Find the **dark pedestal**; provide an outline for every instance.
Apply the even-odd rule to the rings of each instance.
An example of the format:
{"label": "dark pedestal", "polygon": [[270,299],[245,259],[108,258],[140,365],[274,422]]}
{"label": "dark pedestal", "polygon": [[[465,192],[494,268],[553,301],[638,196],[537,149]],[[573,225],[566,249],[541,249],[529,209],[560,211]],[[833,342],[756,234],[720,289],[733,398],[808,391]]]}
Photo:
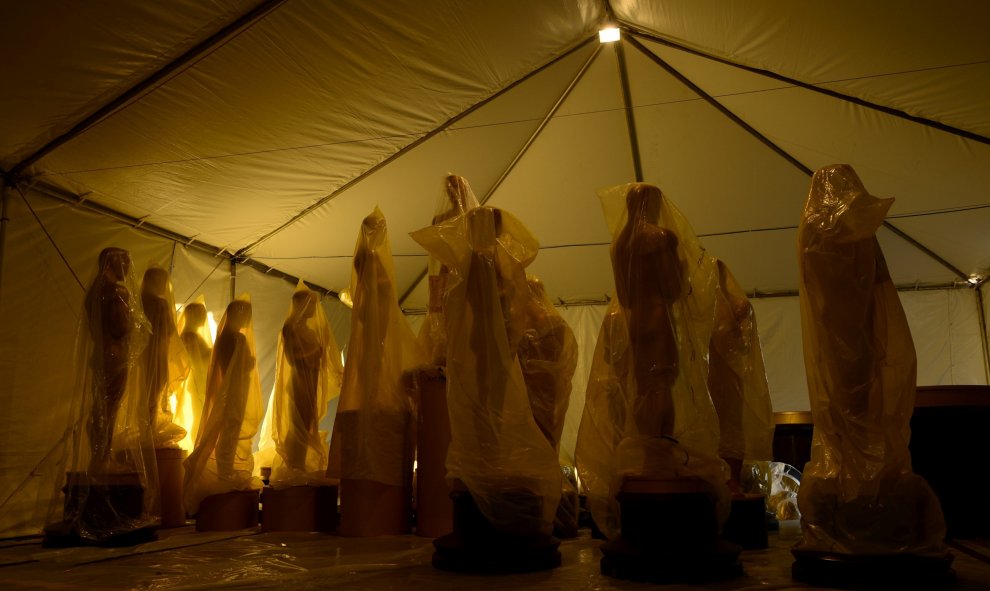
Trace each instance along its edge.
{"label": "dark pedestal", "polygon": [[842,554],[793,550],[795,561],[792,566],[792,575],[796,580],[816,586],[866,590],[887,589],[933,591],[950,587],[956,580],[955,572],[950,568],[953,558],[951,554],[940,557],[925,557],[910,555],[871,555],[857,556]]}
{"label": "dark pedestal", "polygon": [[183,461],[187,455],[184,450],[177,448],[155,448],[159,486],[160,495],[158,505],[161,518],[161,528],[171,528],[184,526],[186,522],[186,517],[182,491],[184,476]]}
{"label": "dark pedestal", "polygon": [[441,367],[430,367],[420,371],[418,378],[420,390],[420,403],[418,409],[416,496],[416,535],[435,538],[453,532],[452,516],[453,512],[450,495],[450,488],[446,481],[446,458],[451,436],[446,396],[446,380]]}
{"label": "dark pedestal", "polygon": [[158,539],[149,520],[143,519],[144,490],[138,473],[118,473],[98,475],[91,475],[81,472],[68,472],[65,485],[62,490],[65,496],[63,507],[63,520],[47,525],[44,530],[45,535],[43,544],[47,547],[64,547],[84,545],[109,546],[128,546]]}
{"label": "dark pedestal", "polygon": [[259,490],[248,490],[246,491],[234,491],[208,496],[201,502],[196,517],[196,531],[233,531],[257,526],[259,522]]}
{"label": "dark pedestal", "polygon": [[262,508],[261,519],[262,531],[334,532],[337,522],[337,506],[338,486],[295,486],[279,489],[268,487],[264,488],[261,495]]}
{"label": "dark pedestal", "polygon": [[560,566],[561,556],[559,551],[560,539],[539,532],[542,512],[542,499],[526,489],[505,490],[501,496],[501,505],[509,524],[508,531],[497,531],[479,510],[471,494],[465,490],[456,490],[450,494],[453,504],[453,532],[434,541],[435,552],[432,561],[434,567],[447,571],[492,574],[529,572],[554,568]]}
{"label": "dark pedestal", "polygon": [[747,550],[768,548],[768,532],[765,496],[752,494],[732,498],[730,515],[723,527],[723,538],[738,545]]}
{"label": "dark pedestal", "polygon": [[742,574],[742,567],[737,558],[742,548],[719,538],[717,517],[713,500],[701,484],[695,485],[690,481],[628,481],[617,496],[621,513],[621,533],[618,538],[602,545],[601,573],[616,578],[663,584],[679,582],[695,583],[730,579]]}
{"label": "dark pedestal", "polygon": [[813,431],[811,413],[806,411],[797,411],[793,412],[780,412],[774,413],[775,426],[773,440],[773,460],[791,465],[803,472],[806,464],[810,459],[810,454]]}
{"label": "dark pedestal", "polygon": [[926,480],[939,499],[945,519],[948,538],[972,539],[990,537],[990,503],[982,502],[974,481],[985,471],[990,444],[986,430],[990,422],[990,386],[928,386],[918,388],[915,408],[911,423],[910,449],[914,471]]}

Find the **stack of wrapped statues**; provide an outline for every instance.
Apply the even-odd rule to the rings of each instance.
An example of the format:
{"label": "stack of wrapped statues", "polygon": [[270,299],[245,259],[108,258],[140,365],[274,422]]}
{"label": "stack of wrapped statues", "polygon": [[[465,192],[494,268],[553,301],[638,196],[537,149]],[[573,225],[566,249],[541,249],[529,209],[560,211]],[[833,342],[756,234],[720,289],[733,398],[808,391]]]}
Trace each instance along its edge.
{"label": "stack of wrapped statues", "polygon": [[[154,528],[182,525],[192,516],[198,530],[240,530],[260,523],[265,530],[333,531],[346,536],[417,534],[435,538],[433,564],[440,569],[477,572],[531,571],[560,565],[559,538],[577,535],[584,496],[592,527],[603,538],[601,572],[615,577],[663,583],[722,579],[740,575],[739,551],[766,546],[768,477],[773,434],[770,397],[753,305],[727,265],[707,252],[671,199],[655,186],[635,182],[598,192],[609,231],[614,288],[595,346],[576,446],[576,471],[560,464],[562,434],[579,355],[578,342],[537,277],[526,272],[540,251],[536,237],[511,212],[479,203],[466,179],[448,174],[431,224],[410,235],[429,255],[429,305],[418,339],[401,311],[385,216],[376,208],[359,225],[349,289],[353,306],[345,365],[319,295],[300,281],[290,299],[277,343],[274,385],[267,414],[263,413],[251,299],[245,294],[229,302],[214,339],[203,297],[184,305],[178,318],[168,270],[152,263],[138,285],[128,252],[108,247],[99,256],[97,274],[85,296],[77,347],[78,380],[59,483],[45,531],[48,544],[125,544],[154,538]],[[875,236],[892,201],[871,197],[850,167],[839,164],[816,172],[798,232],[804,346],[815,429],[812,455],[799,493],[804,537],[795,549],[794,575],[813,582],[851,578],[869,585],[871,572],[901,571],[903,580],[944,581],[950,563],[938,499],[912,470],[907,446],[915,383],[915,357],[907,324]],[[261,429],[260,452],[252,449]]]}

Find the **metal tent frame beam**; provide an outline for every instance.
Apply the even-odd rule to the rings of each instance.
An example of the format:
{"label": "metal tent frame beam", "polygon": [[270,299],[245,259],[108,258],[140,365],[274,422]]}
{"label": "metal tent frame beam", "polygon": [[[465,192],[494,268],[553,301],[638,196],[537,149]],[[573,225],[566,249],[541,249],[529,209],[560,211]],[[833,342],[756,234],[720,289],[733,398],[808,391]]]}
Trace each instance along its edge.
{"label": "metal tent frame beam", "polygon": [[170,78],[186,69],[227,41],[250,28],[284,3],[287,0],[265,0],[251,10],[200,42],[176,58],[89,115],[65,132],[59,135],[19,162],[9,171],[15,176],[20,175],[26,168],[35,163],[53,151],[114,114],[129,104],[155,89]]}
{"label": "metal tent frame beam", "polygon": [[[763,134],[754,128],[660,57],[651,51],[635,38],[631,36],[629,43],[657,65],[686,86],[701,98],[717,109],[721,113],[809,177],[813,174],[812,170]],[[964,273],[954,265],[885,219],[883,225],[889,229],[895,234],[944,267],[961,279],[967,279],[968,275]]]}

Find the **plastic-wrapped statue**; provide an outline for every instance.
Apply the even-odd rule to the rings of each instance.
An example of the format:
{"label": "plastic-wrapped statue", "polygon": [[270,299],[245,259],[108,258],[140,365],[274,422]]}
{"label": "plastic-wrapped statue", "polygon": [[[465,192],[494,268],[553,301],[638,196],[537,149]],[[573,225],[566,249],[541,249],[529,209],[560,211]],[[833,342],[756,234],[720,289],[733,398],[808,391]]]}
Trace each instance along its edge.
{"label": "plastic-wrapped statue", "polygon": [[524,312],[529,296],[524,269],[538,254],[538,242],[514,216],[497,209],[479,206],[462,216],[414,232],[412,237],[451,271],[445,313],[448,339],[447,358],[448,402],[452,438],[447,457],[448,478],[462,482],[486,519],[499,532],[518,535],[550,534],[561,491],[561,475],[555,451],[536,424],[517,355],[525,329]]}
{"label": "plastic-wrapped statue", "polygon": [[46,541],[53,543],[102,543],[150,525],[149,512],[157,497],[154,457],[147,420],[147,406],[136,367],[148,338],[149,327],[142,311],[129,254],[125,249],[110,247],[100,252],[98,273],[86,294],[77,343],[77,386],[70,413],[69,433],[64,471],[67,477],[64,488],[59,478],[59,491],[54,495],[46,529]]}
{"label": "plastic-wrapped statue", "polygon": [[715,320],[710,342],[709,359],[708,388],[718,415],[720,430],[719,455],[728,463],[730,470],[729,488],[735,494],[743,492],[741,479],[744,462],[769,461],[772,457],[773,424],[771,403],[754,311],[745,293],[723,261],[717,260],[718,285],[715,295]]}
{"label": "plastic-wrapped statue", "polygon": [[611,253],[617,296],[609,304],[596,347],[577,444],[576,457],[580,478],[587,488],[591,511],[597,525],[610,537],[616,537],[619,527],[617,494],[627,479],[664,480],[692,479],[704,481],[715,501],[719,517],[723,522],[729,511],[726,466],[717,456],[719,433],[718,420],[707,389],[707,354],[712,326],[716,275],[714,261],[705,253],[686,220],[657,187],[637,182],[600,191],[599,195],[613,238]]}
{"label": "plastic-wrapped statue", "polygon": [[179,442],[186,434],[185,430],[174,422],[169,398],[174,394],[178,400],[182,383],[189,373],[189,359],[178,333],[175,316],[174,298],[168,273],[163,267],[153,266],[146,269],[141,286],[141,296],[144,312],[151,325],[151,335],[142,360],[145,393],[148,397],[148,414],[156,448],[177,447]]}
{"label": "plastic-wrapped statue", "polygon": [[798,252],[800,267],[800,298],[805,359],[814,429],[810,462],[806,465],[798,501],[802,519],[803,539],[797,546],[798,550],[858,555],[896,554],[943,555],[945,527],[939,502],[925,481],[913,472],[908,447],[916,387],[916,356],[907,321],[875,235],[894,199],[879,199],[869,194],[849,165],[834,165],[815,172],[798,231]]}
{"label": "plastic-wrapped statue", "polygon": [[179,399],[176,421],[187,431],[187,436],[179,443],[185,449],[191,449],[198,433],[206,395],[208,370],[213,347],[207,312],[202,296],[195,301],[185,306],[182,311],[179,322],[180,337],[189,358],[190,370],[183,383],[182,394]]}
{"label": "plastic-wrapped statue", "polygon": [[274,394],[272,434],[279,452],[273,463],[270,480],[273,487],[307,485],[324,479],[327,463],[327,448],[326,433],[320,432],[319,425],[331,399],[339,394],[342,371],[340,354],[317,294],[300,282],[292,296],[289,312],[280,334],[276,360],[276,381]]}
{"label": "plastic-wrapped statue", "polygon": [[340,400],[332,435],[328,477],[340,479],[341,514],[340,533],[347,535],[378,535],[406,533],[409,527],[409,501],[411,497],[415,405],[403,377],[403,373],[423,362],[415,337],[398,306],[392,260],[385,219],[377,208],[362,223],[355,251],[351,283],[353,306],[348,358],[344,369]]}
{"label": "plastic-wrapped statue", "polygon": [[[449,268],[438,261],[435,257],[431,256],[429,260],[429,307],[418,337],[421,346],[433,364],[441,366],[445,365],[447,345],[443,313],[443,305],[448,285]],[[465,178],[450,174],[445,177],[444,186],[444,193],[431,223],[435,225],[457,217],[478,206],[478,201]]]}
{"label": "plastic-wrapped statue", "polygon": [[555,451],[559,451],[559,444],[571,391],[571,380],[577,364],[577,343],[573,332],[551,303],[539,278],[529,275],[527,279],[528,297],[523,313],[523,330],[518,355],[532,410],[537,425]]}
{"label": "plastic-wrapped statue", "polygon": [[200,427],[197,434],[195,447],[185,462],[186,477],[184,495],[187,513],[195,515],[203,499],[209,496],[234,491],[259,490],[262,482],[253,476],[252,438],[257,430],[262,415],[260,386],[252,321],[252,307],[248,296],[242,295],[229,304],[218,329],[216,344],[212,352],[207,378],[207,388]]}

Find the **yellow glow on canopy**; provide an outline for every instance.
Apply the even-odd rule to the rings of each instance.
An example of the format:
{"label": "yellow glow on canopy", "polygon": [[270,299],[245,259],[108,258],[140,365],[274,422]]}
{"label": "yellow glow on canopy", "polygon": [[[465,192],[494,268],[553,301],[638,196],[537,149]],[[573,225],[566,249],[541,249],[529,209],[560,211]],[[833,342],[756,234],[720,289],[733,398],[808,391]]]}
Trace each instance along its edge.
{"label": "yellow glow on canopy", "polygon": [[599,30],[599,37],[600,43],[608,43],[618,41],[620,38],[620,31],[618,27],[612,26],[607,26]]}

